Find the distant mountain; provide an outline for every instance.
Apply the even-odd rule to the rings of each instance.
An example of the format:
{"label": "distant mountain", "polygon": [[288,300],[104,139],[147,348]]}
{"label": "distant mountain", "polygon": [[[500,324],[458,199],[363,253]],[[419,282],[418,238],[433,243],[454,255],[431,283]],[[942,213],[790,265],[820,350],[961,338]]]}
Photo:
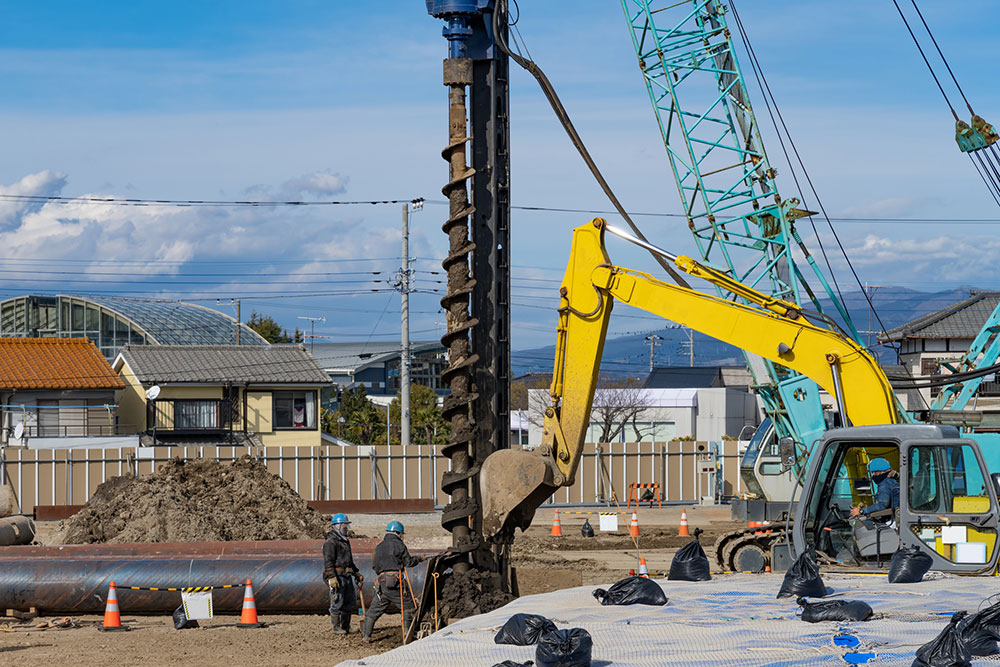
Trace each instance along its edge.
{"label": "distant mountain", "polygon": [[[864,342],[874,347],[882,325],[888,330],[967,298],[971,288],[961,288],[932,293],[921,292],[899,287],[874,287],[872,299],[879,318],[871,315],[863,292],[844,292],[843,301]],[[690,364],[688,330],[673,328],[655,328],[646,332],[610,339],[606,342],[601,371],[608,375],[627,376],[642,376],[649,371],[649,346],[644,337],[652,332],[664,338],[656,343],[655,364],[659,366],[681,366]],[[695,332],[693,337],[695,366],[738,365],[745,363],[742,351],[728,344]],[[555,345],[512,352],[512,372],[515,377],[531,372],[551,372]],[[824,302],[823,310],[842,326],[844,321],[835,312],[830,302]],[[884,362],[895,359],[894,352],[882,348],[873,349]]]}

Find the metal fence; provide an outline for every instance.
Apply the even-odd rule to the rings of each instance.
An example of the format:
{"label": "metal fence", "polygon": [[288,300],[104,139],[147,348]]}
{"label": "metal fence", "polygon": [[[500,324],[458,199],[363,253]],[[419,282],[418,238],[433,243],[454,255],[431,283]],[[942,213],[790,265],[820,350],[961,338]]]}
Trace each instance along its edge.
{"label": "metal fence", "polygon": [[[40,449],[0,448],[0,484],[10,485],[22,514],[31,514],[36,506],[84,505],[100,484],[116,476],[149,474],[172,459],[211,459],[230,461],[247,455],[259,460],[307,500],[431,499],[440,507],[449,499],[440,490],[441,477],[450,467],[449,459],[441,456],[437,447],[426,445],[382,447],[201,447],[149,447],[106,449]],[[574,485],[557,491],[549,502],[559,504],[587,504],[609,502],[612,491],[624,503],[631,483],[659,483],[664,502],[695,502],[710,495],[732,496],[740,492],[736,441],[716,443],[690,442],[611,444],[586,444]],[[716,460],[717,476],[706,472]]]}

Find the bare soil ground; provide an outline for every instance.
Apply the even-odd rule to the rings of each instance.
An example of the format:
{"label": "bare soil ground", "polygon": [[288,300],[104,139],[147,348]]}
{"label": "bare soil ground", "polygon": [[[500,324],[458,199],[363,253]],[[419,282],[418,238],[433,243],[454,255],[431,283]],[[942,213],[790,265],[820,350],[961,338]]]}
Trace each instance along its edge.
{"label": "bare soil ground", "polygon": [[[363,644],[358,633],[346,637],[332,635],[328,616],[261,616],[270,626],[259,631],[236,628],[237,617],[225,616],[202,622],[200,629],[175,631],[170,617],[131,617],[125,609],[124,619],[135,631],[105,634],[96,630],[102,619],[96,615],[74,618],[82,627],[43,630],[15,622],[0,626],[0,663],[10,662],[25,667],[50,667],[61,662],[82,665],[171,664],[241,667],[264,665],[327,665],[388,651],[400,644],[400,616],[384,615],[376,627],[374,644]],[[540,509],[532,527],[516,539],[512,552],[522,596],[570,587],[613,583],[626,575],[629,568],[636,565],[636,546],[628,535],[627,521],[621,521],[618,533],[598,533],[592,538],[582,538],[579,529],[586,517],[597,528],[596,515],[560,513],[564,537],[550,538],[553,511]],[[675,551],[692,538],[677,537],[681,507],[641,509],[639,547],[652,573],[665,572]],[[380,515],[352,515],[352,533],[362,537],[382,537],[386,521],[397,517],[406,524],[408,542],[412,547],[445,548],[451,539],[441,527],[437,512],[399,517]],[[691,530],[698,526],[706,530],[700,541],[708,548],[720,532],[739,526],[729,522],[729,508],[686,508]],[[39,524],[39,541],[49,544],[56,525]],[[352,625],[357,629],[361,619],[356,617]]]}
{"label": "bare soil ground", "polygon": [[[224,616],[201,622],[202,628],[176,631],[170,617],[131,617],[126,614],[122,622],[134,630],[129,632],[104,633],[97,630],[101,616],[85,616],[73,619],[82,626],[68,629],[31,629],[32,624],[0,624],[0,664],[15,664],[21,667],[50,667],[62,664],[117,667],[130,664],[149,665],[179,664],[196,666],[259,667],[265,665],[325,666],[390,650],[402,644],[398,615],[382,617],[376,626],[372,644],[364,644],[357,633],[346,636],[332,635],[329,617],[316,615],[262,617],[269,627],[261,629],[236,628],[237,616]],[[351,622],[355,630],[359,624],[359,618]]]}

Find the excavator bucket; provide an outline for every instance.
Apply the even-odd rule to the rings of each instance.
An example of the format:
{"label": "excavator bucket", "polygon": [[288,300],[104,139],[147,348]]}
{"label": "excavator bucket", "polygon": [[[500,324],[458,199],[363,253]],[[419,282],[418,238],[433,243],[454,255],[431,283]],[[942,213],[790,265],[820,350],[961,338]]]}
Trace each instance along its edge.
{"label": "excavator bucket", "polygon": [[530,525],[537,507],[558,488],[552,481],[552,473],[548,463],[544,457],[532,451],[517,449],[503,449],[490,454],[482,464],[480,479],[481,496],[483,505],[483,534],[486,539],[511,538],[516,527],[524,531]]}

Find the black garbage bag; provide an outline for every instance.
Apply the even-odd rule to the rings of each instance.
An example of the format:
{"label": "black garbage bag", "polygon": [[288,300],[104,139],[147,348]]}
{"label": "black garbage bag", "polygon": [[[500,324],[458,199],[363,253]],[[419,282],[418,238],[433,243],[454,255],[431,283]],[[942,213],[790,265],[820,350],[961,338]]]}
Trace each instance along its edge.
{"label": "black garbage bag", "polygon": [[600,601],[602,605],[627,605],[640,604],[661,606],[667,604],[668,600],[660,586],[650,579],[638,576],[631,576],[618,581],[607,590],[599,588],[593,591],[594,597]]}
{"label": "black garbage bag", "polygon": [[972,615],[962,619],[958,624],[959,635],[972,656],[980,657],[1000,654],[1000,647],[997,642],[1000,638],[1000,601]]}
{"label": "black garbage bag", "polygon": [[655,501],[655,496],[651,488],[646,488],[639,500],[641,502]]}
{"label": "black garbage bag", "polygon": [[823,597],[828,593],[820,575],[818,567],[806,551],[788,568],[776,598],[791,597]]}
{"label": "black garbage bag", "polygon": [[185,629],[198,628],[199,624],[197,620],[191,620],[187,619],[183,604],[174,611],[172,616],[175,629],[180,630]]}
{"label": "black garbage bag", "polygon": [[523,646],[536,644],[542,634],[556,630],[556,626],[552,621],[541,615],[519,613],[511,616],[494,637],[494,643],[499,644],[509,644]]}
{"label": "black garbage bag", "polygon": [[804,598],[800,597],[796,601],[802,608],[801,620],[812,623],[827,621],[865,621],[872,616],[873,610],[866,602],[855,600],[833,600],[810,603]]}
{"label": "black garbage bag", "polygon": [[686,581],[706,581],[711,579],[709,560],[700,544],[699,536],[703,531],[698,527],[694,532],[695,539],[684,546],[677,552],[672,560],[667,580]]}
{"label": "black garbage bag", "polygon": [[948,625],[936,638],[916,650],[916,658],[910,667],[971,667],[971,655],[960,635],[957,626],[966,615],[966,612],[960,612],[953,615]]}
{"label": "black garbage bag", "polygon": [[896,551],[891,559],[888,579],[889,583],[919,583],[932,565],[932,556],[922,551],[916,546],[910,545]]}
{"label": "black garbage bag", "polygon": [[553,631],[545,634],[539,639],[536,649],[535,662],[537,667],[591,667],[592,639],[589,633],[581,628],[573,628]]}
{"label": "black garbage bag", "polygon": [[595,532],[591,524],[587,518],[581,528],[581,533],[583,537],[587,538],[591,538],[595,536]]}
{"label": "black garbage bag", "polygon": [[534,661],[530,660],[522,663],[511,660],[506,660],[491,666],[494,667],[531,667],[534,665]]}

